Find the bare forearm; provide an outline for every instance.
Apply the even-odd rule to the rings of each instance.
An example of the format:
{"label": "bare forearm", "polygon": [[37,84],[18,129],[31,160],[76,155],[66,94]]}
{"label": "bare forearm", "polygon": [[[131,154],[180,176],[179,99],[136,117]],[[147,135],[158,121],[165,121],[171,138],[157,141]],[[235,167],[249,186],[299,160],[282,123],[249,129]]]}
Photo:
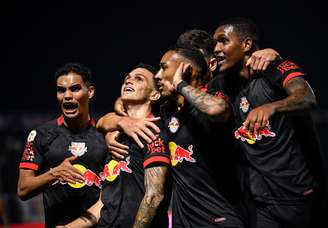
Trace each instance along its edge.
{"label": "bare forearm", "polygon": [[103,205],[101,201],[101,197],[100,196],[99,200],[77,219],[66,225],[64,226],[67,228],[86,228],[91,227],[97,224],[99,220],[100,216],[100,212]]}
{"label": "bare forearm", "polygon": [[164,187],[167,170],[167,167],[155,167],[151,168],[145,168],[145,186],[146,192],[138,210],[137,215],[135,219],[134,228],[138,228],[149,227],[152,221],[156,214],[158,208],[160,204],[164,197]]}
{"label": "bare forearm", "polygon": [[272,103],[274,105],[276,113],[277,112],[296,112],[309,110],[313,108],[316,104],[316,99],[314,94],[311,88],[305,80],[301,78],[294,78],[286,85],[285,90],[290,95],[286,98]]}
{"label": "bare forearm", "polygon": [[152,221],[156,214],[157,209],[159,205],[163,198],[163,195],[159,194],[154,196],[149,196],[145,195],[139,207],[137,215],[135,221],[134,228],[139,228],[148,227],[150,226]]}
{"label": "bare forearm", "polygon": [[19,197],[23,200],[26,200],[38,194],[43,188],[56,180],[54,176],[53,175],[52,176],[50,171],[47,172],[38,176],[35,176],[25,175],[25,170],[21,170],[20,172],[20,176],[18,184],[18,193]]}
{"label": "bare forearm", "polygon": [[99,120],[97,123],[97,129],[98,129],[103,132],[107,132],[111,131],[120,130],[120,128],[118,124],[121,119],[125,117],[119,116],[113,112],[107,114],[101,118]]}
{"label": "bare forearm", "polygon": [[187,99],[189,103],[193,104],[197,109],[211,117],[213,117],[217,118],[222,117],[219,119],[226,119],[229,113],[229,110],[228,105],[225,100],[219,97],[203,92],[198,89],[193,87],[189,85],[184,87],[181,90],[181,94]]}

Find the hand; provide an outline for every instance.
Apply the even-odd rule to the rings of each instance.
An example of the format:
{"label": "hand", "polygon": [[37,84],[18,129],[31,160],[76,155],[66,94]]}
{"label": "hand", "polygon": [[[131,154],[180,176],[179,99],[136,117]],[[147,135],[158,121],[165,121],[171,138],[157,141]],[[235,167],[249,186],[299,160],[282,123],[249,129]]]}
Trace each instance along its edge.
{"label": "hand", "polygon": [[71,162],[75,160],[78,157],[74,156],[70,156],[72,157],[67,158],[58,166],[50,170],[50,173],[54,178],[63,183],[67,183],[76,184],[77,182],[80,183],[84,183],[84,178],[82,173],[71,164]]}
{"label": "hand", "polygon": [[121,97],[119,97],[115,102],[114,107],[115,113],[118,115],[123,116],[127,116],[126,110],[121,99]]}
{"label": "hand", "polygon": [[256,73],[260,73],[265,71],[270,63],[277,58],[281,57],[280,56],[279,53],[272,49],[268,48],[267,49],[259,50],[254,52],[251,57],[247,60],[246,65],[248,68],[249,66],[252,74]]}
{"label": "hand", "polygon": [[113,132],[108,132],[105,137],[106,143],[110,153],[115,159],[122,160],[128,155],[128,151],[129,147],[116,141],[120,135],[120,133],[119,131],[115,131]]}
{"label": "hand", "polygon": [[175,73],[173,77],[172,83],[175,90],[177,89],[177,85],[187,77],[191,74],[192,67],[191,64],[187,63],[181,62]]}
{"label": "hand", "polygon": [[254,109],[249,113],[246,119],[243,124],[244,128],[248,130],[250,132],[255,135],[257,134],[259,129],[263,129],[267,124],[269,119],[273,116],[275,112],[275,106],[269,103],[267,104],[265,104]]}
{"label": "hand", "polygon": [[160,130],[155,123],[152,122],[160,119],[160,117],[146,118],[140,119],[128,117],[126,117],[124,118],[118,122],[119,127],[121,128],[123,132],[132,138],[133,138],[140,148],[144,147],[143,143],[140,141],[139,137],[140,137],[146,141],[147,143],[151,143],[152,141],[156,139],[156,135],[150,130],[152,129],[159,134]]}

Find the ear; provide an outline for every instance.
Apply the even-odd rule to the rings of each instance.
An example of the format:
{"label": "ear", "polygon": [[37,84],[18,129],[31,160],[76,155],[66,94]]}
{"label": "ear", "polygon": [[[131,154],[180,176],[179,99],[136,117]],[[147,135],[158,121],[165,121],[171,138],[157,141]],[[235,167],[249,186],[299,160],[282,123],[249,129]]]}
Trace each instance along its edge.
{"label": "ear", "polygon": [[253,40],[249,37],[247,37],[243,40],[242,45],[244,53],[246,53],[250,51],[252,49],[253,45]]}
{"label": "ear", "polygon": [[95,87],[93,86],[89,86],[88,89],[88,96],[90,100],[94,95],[95,89]]}
{"label": "ear", "polygon": [[150,95],[150,99],[153,103],[154,102],[160,99],[161,96],[159,91],[152,91]]}
{"label": "ear", "polygon": [[217,67],[217,59],[215,58],[211,58],[209,61],[209,68],[211,72],[215,71]]}

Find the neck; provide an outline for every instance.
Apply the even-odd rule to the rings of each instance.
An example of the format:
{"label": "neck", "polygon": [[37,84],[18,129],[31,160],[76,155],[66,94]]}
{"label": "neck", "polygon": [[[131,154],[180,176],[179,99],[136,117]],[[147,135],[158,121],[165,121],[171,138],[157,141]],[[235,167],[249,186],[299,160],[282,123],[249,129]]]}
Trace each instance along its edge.
{"label": "neck", "polygon": [[63,119],[63,124],[72,131],[75,132],[81,131],[82,130],[88,126],[90,118],[89,114],[87,115],[83,115],[79,118],[80,117],[74,118],[68,118],[64,116]]}
{"label": "neck", "polygon": [[143,118],[147,117],[150,112],[151,114],[151,107],[150,102],[146,102],[148,103],[140,104],[125,104],[125,107],[127,111],[127,113],[129,117],[138,118]]}
{"label": "neck", "polygon": [[245,79],[249,79],[250,73],[249,74],[249,69],[246,65],[246,63],[249,58],[249,56],[246,56],[242,63],[242,66],[239,73],[240,77],[241,77]]}

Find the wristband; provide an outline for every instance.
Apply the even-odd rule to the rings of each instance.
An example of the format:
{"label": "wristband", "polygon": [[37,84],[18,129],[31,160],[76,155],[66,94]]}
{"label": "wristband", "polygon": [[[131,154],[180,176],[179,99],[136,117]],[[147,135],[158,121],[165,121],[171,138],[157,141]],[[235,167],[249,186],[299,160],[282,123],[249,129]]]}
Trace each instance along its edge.
{"label": "wristband", "polygon": [[179,82],[176,88],[176,90],[178,93],[182,93],[182,89],[187,86],[189,85],[186,81],[182,80],[183,81]]}

